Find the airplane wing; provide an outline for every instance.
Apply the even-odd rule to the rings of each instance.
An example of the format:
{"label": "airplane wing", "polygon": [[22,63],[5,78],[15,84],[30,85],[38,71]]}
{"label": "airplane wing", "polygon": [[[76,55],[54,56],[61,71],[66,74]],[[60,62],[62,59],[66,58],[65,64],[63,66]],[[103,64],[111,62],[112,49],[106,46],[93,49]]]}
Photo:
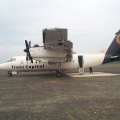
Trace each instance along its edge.
{"label": "airplane wing", "polygon": [[53,29],[43,29],[43,39],[44,49],[51,50],[51,49],[56,51],[56,53],[60,51],[62,51],[62,50],[67,52],[66,59],[67,60],[71,60],[73,52],[72,53],[73,43],[67,39],[67,29],[55,28],[51,28]]}
{"label": "airplane wing", "polygon": [[53,29],[43,29],[43,38],[44,48],[47,49],[49,48],[54,49],[72,49],[72,42],[68,41],[67,38],[67,29],[51,28]]}

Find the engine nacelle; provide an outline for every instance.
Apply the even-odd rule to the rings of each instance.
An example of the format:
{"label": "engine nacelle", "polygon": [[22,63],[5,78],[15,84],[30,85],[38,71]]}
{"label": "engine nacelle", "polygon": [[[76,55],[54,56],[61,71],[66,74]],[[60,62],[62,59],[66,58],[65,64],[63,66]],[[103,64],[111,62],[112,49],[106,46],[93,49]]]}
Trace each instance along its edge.
{"label": "engine nacelle", "polygon": [[62,50],[58,49],[60,50],[52,49],[44,49],[44,47],[33,47],[29,49],[31,57],[34,58],[62,58],[67,56],[67,50]]}

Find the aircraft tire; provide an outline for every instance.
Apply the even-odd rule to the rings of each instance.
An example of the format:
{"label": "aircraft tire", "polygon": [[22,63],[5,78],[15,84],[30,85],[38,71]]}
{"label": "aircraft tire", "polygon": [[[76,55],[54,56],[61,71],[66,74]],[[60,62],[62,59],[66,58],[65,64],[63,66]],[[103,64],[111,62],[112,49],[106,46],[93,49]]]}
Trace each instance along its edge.
{"label": "aircraft tire", "polygon": [[8,73],[8,77],[11,77],[12,75],[12,73]]}
{"label": "aircraft tire", "polygon": [[57,77],[61,77],[61,72],[57,72]]}

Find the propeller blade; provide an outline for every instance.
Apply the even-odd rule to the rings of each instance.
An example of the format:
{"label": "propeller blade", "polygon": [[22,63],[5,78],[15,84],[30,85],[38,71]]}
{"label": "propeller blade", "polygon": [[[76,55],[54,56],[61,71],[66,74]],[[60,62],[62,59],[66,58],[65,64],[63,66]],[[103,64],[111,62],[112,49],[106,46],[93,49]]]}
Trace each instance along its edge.
{"label": "propeller blade", "polygon": [[26,55],[26,61],[28,61],[28,52]]}
{"label": "propeller blade", "polygon": [[30,54],[29,52],[29,58],[33,64],[33,59]]}
{"label": "propeller blade", "polygon": [[26,39],[25,41],[26,49],[29,49],[28,43]]}
{"label": "propeller blade", "polygon": [[33,59],[30,54],[29,49],[30,47],[31,49],[31,41],[29,41],[29,45],[26,39],[25,41],[26,49],[24,49],[24,52],[28,53],[26,55],[26,61],[31,60],[32,64],[33,63]]}
{"label": "propeller blade", "polygon": [[29,41],[29,48],[31,48],[31,41]]}
{"label": "propeller blade", "polygon": [[33,63],[33,59],[31,59],[32,64]]}

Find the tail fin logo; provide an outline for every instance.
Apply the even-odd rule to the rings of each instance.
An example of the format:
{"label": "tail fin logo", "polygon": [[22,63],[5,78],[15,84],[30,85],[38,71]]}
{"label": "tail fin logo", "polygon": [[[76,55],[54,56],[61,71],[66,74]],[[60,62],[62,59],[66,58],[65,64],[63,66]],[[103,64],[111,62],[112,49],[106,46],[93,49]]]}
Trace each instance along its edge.
{"label": "tail fin logo", "polygon": [[116,42],[120,45],[120,33],[116,38]]}

